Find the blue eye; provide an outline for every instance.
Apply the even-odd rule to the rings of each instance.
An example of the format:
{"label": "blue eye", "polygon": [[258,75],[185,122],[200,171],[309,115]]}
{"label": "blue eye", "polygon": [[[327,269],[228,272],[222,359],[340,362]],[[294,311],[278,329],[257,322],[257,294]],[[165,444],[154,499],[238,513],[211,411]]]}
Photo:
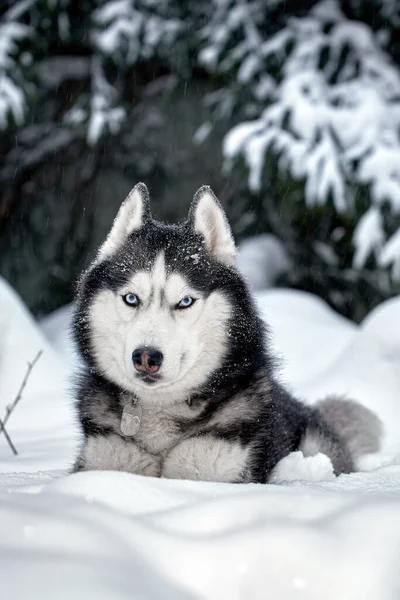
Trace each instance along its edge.
{"label": "blue eye", "polygon": [[194,304],[195,300],[195,299],[189,296],[184,296],[177,305],[176,308],[183,309],[184,309],[188,308]]}
{"label": "blue eye", "polygon": [[123,296],[124,303],[125,302],[128,306],[133,307],[137,307],[139,304],[139,299],[136,295],[132,293],[129,293]]}

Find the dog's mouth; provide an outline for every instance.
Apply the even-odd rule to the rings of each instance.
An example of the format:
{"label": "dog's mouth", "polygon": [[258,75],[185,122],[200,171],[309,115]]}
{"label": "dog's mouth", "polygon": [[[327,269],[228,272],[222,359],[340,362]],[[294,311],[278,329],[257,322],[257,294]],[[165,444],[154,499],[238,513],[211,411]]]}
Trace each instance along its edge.
{"label": "dog's mouth", "polygon": [[177,374],[173,378],[169,378],[165,373],[161,372],[154,373],[144,372],[135,372],[135,382],[140,386],[144,388],[152,387],[155,389],[167,388],[177,383],[186,376],[191,367],[186,360],[187,356],[186,354],[182,353],[181,357],[180,366]]}
{"label": "dog's mouth", "polygon": [[135,380],[138,385],[144,388],[152,387],[155,388],[161,388],[168,387],[178,382],[184,374],[181,374],[177,377],[171,380],[158,373],[157,374],[145,373],[142,374],[136,373]]}
{"label": "dog's mouth", "polygon": [[136,376],[137,380],[141,383],[143,383],[147,385],[152,385],[161,380],[162,376],[159,374],[153,374],[146,372],[142,373],[137,373]]}

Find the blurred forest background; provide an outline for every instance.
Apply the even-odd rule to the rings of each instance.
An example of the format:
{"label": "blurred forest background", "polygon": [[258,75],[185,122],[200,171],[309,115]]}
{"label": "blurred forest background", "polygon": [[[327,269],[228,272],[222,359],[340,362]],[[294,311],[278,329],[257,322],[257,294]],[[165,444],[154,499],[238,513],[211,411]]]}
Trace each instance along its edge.
{"label": "blurred forest background", "polygon": [[226,208],[238,240],[267,233],[280,240],[289,261],[275,284],[315,292],[341,313],[357,321],[381,301],[400,292],[400,3],[396,0],[103,0],[19,0],[0,4],[0,273],[13,285],[36,315],[42,315],[71,301],[74,281],[106,234],[123,198],[140,179],[150,188],[154,216],[168,221],[184,218],[194,191],[205,182],[211,185]]}

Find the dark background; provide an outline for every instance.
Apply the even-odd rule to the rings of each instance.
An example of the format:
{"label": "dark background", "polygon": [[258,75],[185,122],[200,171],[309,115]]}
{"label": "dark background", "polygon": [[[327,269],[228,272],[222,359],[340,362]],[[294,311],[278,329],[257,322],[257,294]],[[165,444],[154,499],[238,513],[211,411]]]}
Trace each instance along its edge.
{"label": "dark background", "polygon": [[[253,101],[251,82],[238,84],[238,65],[223,66],[223,57],[239,44],[250,22],[266,40],[287,27],[292,18],[307,18],[315,7],[319,7],[328,46],[332,23],[327,2],[270,1],[234,2],[152,0],[117,2],[28,1],[2,2],[0,10],[0,38],[7,50],[0,53],[0,75],[13,83],[23,99],[23,117],[15,113],[15,101],[0,89],[1,110],[0,177],[0,272],[15,288],[35,315],[41,316],[71,301],[74,282],[105,236],[121,202],[136,182],[144,181],[150,189],[153,213],[157,218],[173,221],[184,218],[195,190],[204,183],[211,185],[227,210],[237,239],[269,231],[280,237],[293,261],[293,269],[276,283],[317,293],[345,315],[359,321],[375,305],[398,292],[398,286],[371,256],[362,270],[354,270],[351,234],[371,199],[368,187],[357,186],[350,177],[348,189],[361,200],[353,210],[338,215],[328,197],[323,207],[311,208],[304,203],[304,181],[298,181],[278,169],[278,154],[272,152],[266,161],[262,188],[256,193],[248,190],[246,166],[239,160],[229,173],[223,167],[222,145],[225,134],[238,122],[257,117],[271,100]],[[333,3],[341,12],[340,19],[363,22],[370,30],[389,60],[400,65],[400,22],[398,2],[350,1]],[[117,128],[105,127],[95,141],[89,139],[90,118],[99,88],[110,111],[121,106],[125,112]],[[216,64],[211,68],[200,61],[201,51],[212,43],[239,5],[244,6],[248,17],[230,30]],[[315,249],[315,239],[335,245],[331,233],[340,226],[346,232],[339,249],[335,246],[340,261],[332,267]],[[125,32],[117,37],[111,52],[103,50],[97,36],[118,19],[126,22]],[[285,47],[282,56],[277,53],[274,65],[265,61],[265,72],[272,73],[279,87],[284,61],[293,47]],[[338,74],[350,63],[357,65],[357,46],[348,45],[337,56]],[[385,229],[389,236],[398,229],[398,215],[385,210]],[[202,144],[195,143],[194,134],[203,123],[212,123],[211,132]],[[148,42],[150,22],[161,33],[157,43]],[[110,14],[106,25],[97,15],[108,6]],[[224,105],[214,93],[227,93],[231,103]],[[100,67],[105,81],[96,84],[95,71]],[[83,118],[75,122],[67,117],[73,110]],[[358,78],[357,67],[348,77]],[[318,69],[324,69],[323,55]]]}

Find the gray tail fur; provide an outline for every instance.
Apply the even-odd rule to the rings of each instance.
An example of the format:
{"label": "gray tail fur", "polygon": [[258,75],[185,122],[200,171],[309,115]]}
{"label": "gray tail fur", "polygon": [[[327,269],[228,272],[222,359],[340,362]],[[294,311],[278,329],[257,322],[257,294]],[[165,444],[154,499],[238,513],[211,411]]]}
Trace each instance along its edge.
{"label": "gray tail fur", "polygon": [[381,420],[370,410],[356,402],[339,397],[330,396],[314,405],[315,412],[309,423],[300,445],[300,448],[305,456],[315,455],[319,452],[326,454],[331,460],[335,474],[348,473],[356,470],[355,462],[361,455],[379,451],[383,430]]}
{"label": "gray tail fur", "polygon": [[356,402],[339,397],[330,396],[325,399],[317,403],[315,407],[324,420],[346,444],[347,448],[351,455],[354,461],[364,454],[376,452],[380,449],[383,432],[383,427],[382,423],[375,413],[369,409]]}

